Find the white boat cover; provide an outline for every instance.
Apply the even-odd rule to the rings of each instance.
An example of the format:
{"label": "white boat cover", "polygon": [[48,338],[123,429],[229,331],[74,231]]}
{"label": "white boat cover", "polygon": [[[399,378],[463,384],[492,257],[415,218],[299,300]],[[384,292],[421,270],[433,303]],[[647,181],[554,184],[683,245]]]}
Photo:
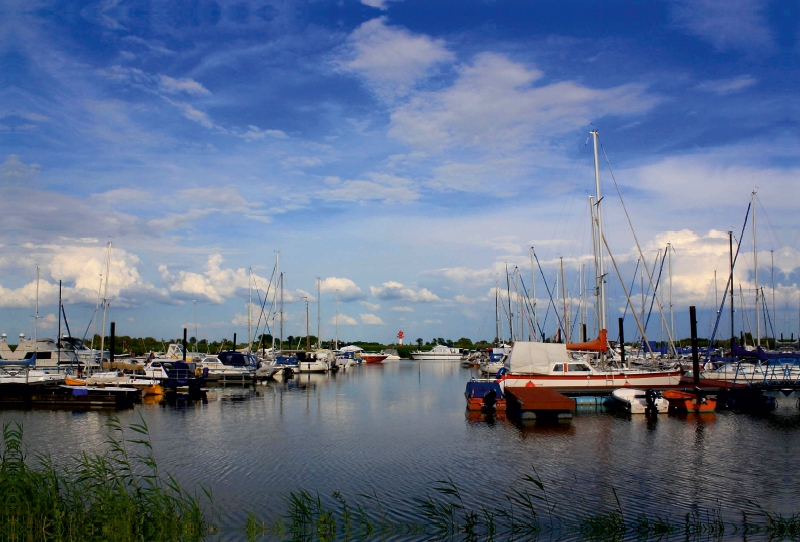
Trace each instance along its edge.
{"label": "white boat cover", "polygon": [[355,345],[348,345],[350,346],[346,346],[339,349],[340,352],[351,352],[349,351],[356,352],[360,352],[364,350],[364,349],[359,347]]}
{"label": "white boat cover", "polygon": [[519,341],[514,343],[511,353],[506,359],[505,365],[510,373],[519,374],[549,374],[554,365],[560,363],[568,363],[570,359],[565,344],[558,343],[524,342]]}

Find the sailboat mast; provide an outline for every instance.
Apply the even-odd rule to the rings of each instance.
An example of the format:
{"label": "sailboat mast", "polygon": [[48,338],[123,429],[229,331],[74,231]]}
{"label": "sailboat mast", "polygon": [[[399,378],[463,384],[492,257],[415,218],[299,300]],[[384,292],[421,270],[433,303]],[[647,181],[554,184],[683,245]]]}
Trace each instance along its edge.
{"label": "sailboat mast", "polygon": [[671,332],[670,335],[674,340],[675,335],[674,322],[673,299],[672,295],[673,289],[673,285],[672,262],[671,256],[673,248],[670,242],[667,246],[668,254],[668,261],[669,283],[669,301],[670,323]]}
{"label": "sailboat mast", "polygon": [[[773,315],[772,318],[774,323],[774,327],[777,327],[777,316],[775,300],[775,290],[774,267],[774,252],[775,251],[771,250],[771,276],[772,298],[772,311]],[[777,340],[777,336],[774,336],[772,339]],[[773,327],[773,335],[775,335],[775,330]]]}
{"label": "sailboat mast", "polygon": [[249,267],[249,293],[247,310],[248,322],[248,353],[252,352],[252,321],[251,317],[252,295],[252,267]]}
{"label": "sailboat mast", "polygon": [[731,358],[732,356],[732,346],[735,335],[735,320],[734,297],[734,268],[733,259],[732,236],[732,231],[728,231],[729,237],[729,246],[730,268],[730,305],[731,335],[730,333],[731,341]]}
{"label": "sailboat mast", "polygon": [[508,266],[506,262],[505,266],[507,283],[508,312],[509,336],[509,340],[512,344],[514,342],[513,327],[513,315],[511,303],[510,288],[510,284],[508,272]]}
{"label": "sailboat mast", "polygon": [[500,330],[499,307],[499,276],[496,280],[495,296],[496,328],[496,346],[500,348],[500,341],[501,343],[500,334]]}
{"label": "sailboat mast", "polygon": [[319,277],[317,277],[317,281],[318,301],[317,306],[318,304],[317,333],[317,342],[318,348],[321,348],[322,343],[321,342],[321,296],[320,291],[321,287],[320,282],[321,282]]}
{"label": "sailboat mast", "polygon": [[108,288],[110,269],[111,247],[112,243],[109,241],[107,244],[107,263],[104,294],[103,301],[103,312],[101,332],[101,339],[100,354],[101,360],[104,352],[105,324],[106,320],[106,311],[108,303]]}
{"label": "sailboat mast", "polygon": [[281,272],[280,277],[280,332],[280,349],[282,350],[283,337],[284,325],[284,279],[283,272]]}
{"label": "sailboat mast", "polygon": [[532,276],[532,291],[533,301],[532,305],[533,311],[534,335],[537,339],[537,343],[539,341],[538,322],[537,310],[536,302],[537,304],[536,295],[536,282],[534,269],[533,254],[533,247],[530,247],[531,270]]}
{"label": "sailboat mast", "polygon": [[61,360],[61,328],[62,306],[62,280],[59,280],[59,291],[58,324],[58,335],[56,341],[58,352],[58,364]]}
{"label": "sailboat mast", "polygon": [[35,302],[34,341],[34,352],[38,351],[37,350],[38,341],[38,330],[39,308],[39,291],[40,269],[37,263],[36,270],[36,298]]}
{"label": "sailboat mast", "polygon": [[569,328],[568,314],[567,311],[566,302],[565,283],[564,276],[563,257],[560,257],[561,284],[562,288],[562,302],[564,318],[564,340],[565,344],[569,342],[569,335],[570,337]]}
{"label": "sailboat mast", "polygon": [[597,301],[596,323],[599,325],[599,315],[601,310],[599,292],[599,282],[597,278],[600,274],[598,262],[599,241],[596,230],[596,223],[594,211],[594,197],[589,195],[590,225],[592,236],[592,243],[595,277],[595,291],[594,295]]}
{"label": "sailboat mast", "polygon": [[756,193],[754,190],[752,193],[753,223],[753,245],[754,267],[755,295],[755,308],[756,330],[756,342],[757,346],[761,346],[760,307],[759,298],[760,291],[759,287],[757,249],[757,212],[755,198],[756,200]]}
{"label": "sailboat mast", "polygon": [[[601,201],[602,202],[600,179],[600,173],[598,149],[598,131],[591,131],[593,137],[596,190],[596,211],[597,233],[598,239],[604,239],[603,230]],[[601,329],[607,329],[607,319],[606,315],[607,309],[604,262],[602,245],[599,245],[598,259],[599,275],[598,279],[599,283],[599,316]]]}
{"label": "sailboat mast", "polygon": [[336,293],[336,306],[335,329],[335,350],[338,350],[338,329],[339,307],[339,291],[337,288]]}

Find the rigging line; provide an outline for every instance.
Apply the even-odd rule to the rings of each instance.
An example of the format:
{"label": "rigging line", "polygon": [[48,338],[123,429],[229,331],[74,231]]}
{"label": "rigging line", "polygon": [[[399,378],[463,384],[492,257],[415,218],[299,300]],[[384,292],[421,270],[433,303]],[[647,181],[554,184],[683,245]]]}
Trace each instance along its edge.
{"label": "rigging line", "polygon": [[601,239],[605,247],[615,269],[626,297],[627,301],[631,306],[631,311],[638,326],[651,357],[651,360],[655,363],[655,359],[654,354],[645,333],[641,323],[632,306],[632,302],[621,276],[615,260],[605,237],[601,232]]}
{"label": "rigging line", "polygon": [[763,287],[761,288],[762,292],[761,297],[764,313],[765,311],[767,321],[768,321],[770,328],[772,331],[773,340],[777,338],[770,314],[770,312],[766,304],[766,300],[763,291]]}
{"label": "rigging line", "polygon": [[[632,291],[635,284],[636,276],[640,262],[640,259],[637,259],[637,261],[635,269],[633,274],[633,278],[631,283],[630,290]],[[623,315],[623,320],[627,314],[628,307],[627,303],[624,308]]]}
{"label": "rigging line", "polygon": [[647,316],[645,320],[644,327],[646,331],[648,325],[650,317],[652,313],[653,303],[657,295],[657,291],[663,271],[663,269],[667,254],[667,252],[665,249],[662,259],[657,279],[653,293],[653,298],[651,301]]}
{"label": "rigging line", "polygon": [[[647,273],[650,287],[654,289],[652,276],[644,258],[639,242],[623,199],[608,157],[602,143],[599,143],[607,162],[608,168],[611,175],[625,215],[635,241],[639,254],[642,259],[643,268]],[[674,339],[664,314],[663,307],[660,300],[656,300],[658,304],[660,315],[663,323],[667,330],[667,334],[673,353],[676,354]]]}
{"label": "rigging line", "polygon": [[[259,315],[259,317],[256,328],[256,332],[257,334],[261,324],[261,318],[264,317],[265,321],[265,330],[271,334],[268,322],[269,312],[265,317],[264,313],[264,309],[267,301],[269,297],[269,292],[272,284],[272,280],[275,276],[276,267],[273,267],[273,270],[265,296],[263,302],[262,302],[260,294],[260,290],[257,285],[255,277],[253,277],[253,281],[257,291],[257,296],[261,305],[261,309]],[[261,346],[261,339],[259,343]]]}
{"label": "rigging line", "polygon": [[[558,311],[554,304],[553,297],[548,284],[545,277],[540,263],[534,249],[533,254],[535,259],[546,288],[549,298],[550,303],[553,307],[557,320],[559,327],[563,328],[563,324],[558,314]],[[548,308],[548,314],[549,312],[549,306]]]}
{"label": "rigging line", "polygon": [[[733,271],[737,262],[741,245],[741,238],[743,235],[746,227],[749,214],[752,203],[748,203],[745,219],[742,227],[742,231],[740,238],[737,242],[737,249],[734,257],[733,262],[726,285],[721,304],[717,312],[717,317],[709,344],[713,344],[715,339],[722,313],[722,309],[725,305],[725,301],[728,294],[728,288],[733,288]],[[706,364],[710,359],[710,349],[706,356]]]}
{"label": "rigging line", "polygon": [[[528,292],[525,286],[523,278],[520,273],[520,281],[523,291],[525,295],[526,315],[531,328],[532,329],[534,328],[534,324],[532,320],[531,315],[533,311],[533,307],[530,301],[530,297]],[[538,332],[542,333],[541,329],[537,323],[536,327],[539,327]]]}

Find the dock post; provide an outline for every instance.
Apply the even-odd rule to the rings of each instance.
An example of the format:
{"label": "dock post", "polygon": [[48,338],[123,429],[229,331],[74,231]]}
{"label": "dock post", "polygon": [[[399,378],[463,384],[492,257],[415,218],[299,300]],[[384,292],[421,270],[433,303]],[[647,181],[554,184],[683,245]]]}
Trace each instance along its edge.
{"label": "dock post", "polygon": [[689,307],[690,313],[691,340],[693,371],[693,380],[695,389],[699,388],[700,375],[697,332],[696,309],[694,305]]}
{"label": "dock post", "polygon": [[109,350],[110,348],[109,357],[109,362],[113,365],[114,361],[115,349],[115,323],[113,320],[110,324],[110,333]]}
{"label": "dock post", "polygon": [[183,362],[187,362],[187,328],[183,327]]}
{"label": "dock post", "polygon": [[586,342],[588,341],[587,332],[587,326],[584,322],[582,325],[582,342]]}
{"label": "dock post", "polygon": [[237,335],[234,331],[233,338],[233,345],[232,349],[234,352],[236,351]]}
{"label": "dock post", "polygon": [[624,335],[623,318],[621,317],[618,319],[619,323],[619,337],[621,357],[621,363],[624,367],[625,363],[625,354],[624,339]]}

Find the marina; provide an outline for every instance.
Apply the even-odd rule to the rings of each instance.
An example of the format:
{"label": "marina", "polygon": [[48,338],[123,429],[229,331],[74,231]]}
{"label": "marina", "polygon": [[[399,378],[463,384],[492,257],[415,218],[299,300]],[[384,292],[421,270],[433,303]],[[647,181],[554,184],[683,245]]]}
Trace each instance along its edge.
{"label": "marina", "polygon": [[[450,476],[469,506],[506,506],[497,498],[527,474],[540,476],[557,513],[569,517],[614,509],[616,493],[625,512],[680,517],[693,510],[720,510],[723,521],[740,521],[742,511],[759,514],[753,502],[776,513],[793,514],[800,495],[795,484],[785,484],[785,472],[800,468],[795,450],[800,443],[800,412],[795,394],[777,399],[777,409],[757,415],[725,410],[693,417],[676,413],[655,417],[633,416],[597,405],[575,407],[570,420],[517,420],[512,416],[473,413],[464,406],[464,383],[480,374],[455,362],[420,362],[406,360],[389,364],[364,364],[344,372],[319,374],[305,373],[281,383],[269,381],[256,386],[210,387],[204,399],[139,405],[124,411],[2,410],[0,421],[22,423],[27,445],[60,461],[79,450],[102,449],[107,430],[104,424],[114,415],[125,425],[145,419],[160,468],[176,476],[184,487],[193,488],[200,484],[213,489],[215,513],[219,515],[217,540],[239,540],[248,512],[273,522],[282,513],[288,491],[311,490],[326,498],[338,490],[352,503],[373,490],[393,522],[412,522],[421,519],[414,502],[440,480]],[[736,458],[766,455],[770,458],[752,469],[729,469]],[[721,539],[738,540],[736,534]],[[411,536],[398,539],[422,540]]]}

